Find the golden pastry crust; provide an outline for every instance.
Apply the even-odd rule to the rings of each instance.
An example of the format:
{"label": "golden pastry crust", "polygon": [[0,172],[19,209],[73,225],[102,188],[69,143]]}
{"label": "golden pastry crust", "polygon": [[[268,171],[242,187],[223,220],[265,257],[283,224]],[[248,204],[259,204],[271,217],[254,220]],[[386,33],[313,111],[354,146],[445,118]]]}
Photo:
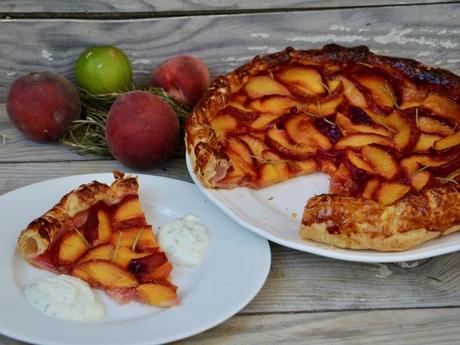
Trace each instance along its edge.
{"label": "golden pastry crust", "polygon": [[113,204],[121,200],[124,196],[137,193],[138,189],[137,177],[126,176],[122,173],[118,171],[114,171],[115,180],[110,186],[96,181],[81,186],[65,195],[56,205],[42,216],[34,220],[20,233],[17,244],[17,248],[20,254],[31,263],[35,263],[30,260],[45,252],[53,241],[61,231],[65,231],[76,214],[89,208],[99,201],[103,201],[108,204]]}
{"label": "golden pastry crust", "polygon": [[409,194],[392,205],[386,206],[374,201],[363,198],[349,197],[334,195],[319,195],[310,199],[304,211],[301,225],[300,236],[306,240],[311,240],[332,245],[343,248],[362,249],[368,249],[382,251],[402,251],[434,238],[452,233],[460,230],[460,186],[449,183],[441,187],[425,190],[415,194]]}

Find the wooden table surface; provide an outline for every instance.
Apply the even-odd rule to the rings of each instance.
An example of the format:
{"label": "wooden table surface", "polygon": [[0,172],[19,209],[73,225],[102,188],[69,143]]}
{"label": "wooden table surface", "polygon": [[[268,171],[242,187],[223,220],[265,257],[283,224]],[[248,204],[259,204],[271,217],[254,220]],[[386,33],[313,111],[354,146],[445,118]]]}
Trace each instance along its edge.
{"label": "wooden table surface", "polygon": [[[37,70],[52,70],[74,80],[74,63],[81,51],[90,45],[113,44],[125,49],[132,62],[138,86],[146,85],[152,68],[166,58],[184,53],[197,55],[207,63],[213,76],[232,70],[256,55],[277,51],[287,46],[308,49],[334,42],[348,46],[365,44],[377,53],[413,58],[460,74],[460,1],[444,1],[334,0],[330,1],[182,0],[136,0],[131,1],[88,0],[64,2],[60,0],[0,0],[0,195],[28,184],[52,178],[76,174],[108,172],[115,168],[133,172],[115,161],[90,155],[80,155],[58,144],[38,144],[25,139],[10,123],[3,104],[10,82],[24,73]],[[178,343],[183,344],[382,344],[458,344],[460,339],[460,252],[416,262],[393,264],[373,264],[342,262],[288,249],[272,243],[272,267],[267,282],[255,299],[233,318],[208,331]],[[189,181],[182,153],[178,153],[165,164],[145,173],[172,177]],[[0,345],[21,344],[0,334]]]}

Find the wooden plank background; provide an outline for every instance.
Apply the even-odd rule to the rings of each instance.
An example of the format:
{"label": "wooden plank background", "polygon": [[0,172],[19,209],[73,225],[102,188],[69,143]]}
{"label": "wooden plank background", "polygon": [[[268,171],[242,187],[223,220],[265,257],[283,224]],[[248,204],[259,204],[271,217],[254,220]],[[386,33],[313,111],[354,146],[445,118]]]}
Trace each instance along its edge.
{"label": "wooden plank background", "polygon": [[17,0],[13,1],[9,0],[4,0],[0,2],[0,12],[13,14],[22,12],[37,13],[69,13],[92,13],[96,12],[121,13],[170,12],[205,11],[254,10],[258,11],[278,9],[306,9],[344,7],[375,6],[390,5],[437,3],[447,3],[456,1],[430,0],[404,0],[400,1],[386,0],[283,0],[279,1],[273,0],[262,1],[258,0],[142,0],[89,0],[73,1],[51,0]]}
{"label": "wooden plank background", "polygon": [[[291,46],[304,49],[315,48],[333,42],[349,46],[364,44],[380,54],[409,57],[460,73],[460,6],[458,2],[417,5],[428,1],[355,0],[262,2],[254,0],[214,1],[175,0],[169,1],[138,0],[132,1],[83,0],[76,2],[17,0],[0,0],[0,17],[38,14],[42,17],[72,14],[84,18],[85,13],[118,15],[122,19],[0,19],[0,195],[25,185],[51,178],[75,174],[109,172],[115,168],[137,173],[112,160],[90,155],[81,156],[58,144],[38,144],[24,138],[10,123],[3,104],[9,84],[20,75],[36,70],[53,70],[74,81],[74,63],[80,52],[88,46],[100,44],[114,44],[124,49],[132,61],[136,80],[140,86],[146,85],[152,68],[166,58],[183,53],[198,55],[207,63],[214,77],[235,68],[257,54],[265,54]],[[387,344],[458,344],[460,336],[460,269],[460,252],[411,263],[383,264],[350,263],[320,257],[271,244],[273,260],[267,283],[255,299],[239,314],[220,326],[177,344],[277,344],[281,341],[291,344]],[[159,167],[143,172],[190,181],[183,158],[177,156]],[[0,345],[16,345],[20,343],[0,335]],[[221,15],[199,15],[198,11],[219,11]],[[274,13],[252,13],[257,8]],[[151,19],[159,12],[169,17]],[[127,19],[131,16],[145,16],[145,19]],[[244,14],[228,14],[240,10],[249,12]],[[304,9],[323,8],[314,12]]]}

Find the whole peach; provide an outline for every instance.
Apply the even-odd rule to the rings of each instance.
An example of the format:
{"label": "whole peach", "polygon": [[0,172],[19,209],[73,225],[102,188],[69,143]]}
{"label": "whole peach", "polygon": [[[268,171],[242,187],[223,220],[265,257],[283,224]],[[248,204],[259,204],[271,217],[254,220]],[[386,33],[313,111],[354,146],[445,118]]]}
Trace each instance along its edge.
{"label": "whole peach", "polygon": [[180,55],[167,60],[158,66],[152,73],[151,82],[152,86],[163,88],[171,97],[192,107],[199,101],[208,87],[210,79],[209,70],[202,60],[192,56],[184,55]]}
{"label": "whole peach", "polygon": [[73,120],[79,118],[81,106],[79,94],[76,88],[68,81],[59,75],[49,72],[33,72],[19,78],[14,81],[10,87],[6,102],[6,106],[7,112],[14,125],[26,136],[31,139],[38,141],[55,141],[65,133]]}
{"label": "whole peach", "polygon": [[179,121],[172,107],[159,97],[144,91],[133,91],[118,97],[109,110],[106,123],[106,140],[110,151],[115,158],[127,166],[135,168],[148,169],[165,160],[174,152],[179,136]]}

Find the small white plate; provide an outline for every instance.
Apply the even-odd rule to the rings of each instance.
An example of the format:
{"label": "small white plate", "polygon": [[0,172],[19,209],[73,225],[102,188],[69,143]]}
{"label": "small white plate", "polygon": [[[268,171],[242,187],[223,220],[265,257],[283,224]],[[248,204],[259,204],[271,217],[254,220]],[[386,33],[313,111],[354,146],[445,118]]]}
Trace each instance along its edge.
{"label": "small white plate", "polygon": [[22,290],[33,280],[54,275],[33,267],[24,261],[15,250],[16,240],[20,230],[26,227],[28,223],[48,210],[66,193],[80,185],[95,180],[111,184],[113,180],[111,173],[73,176],[50,180],[21,188],[0,197],[0,217],[1,221],[0,244],[0,333],[19,340],[39,344],[57,344],[61,345],[80,344],[114,345],[157,344],[178,340],[202,332],[228,319],[249,303],[262,287],[268,275],[271,260],[270,249],[266,240],[243,229],[213,206],[198,190],[193,184],[166,178],[139,174],[140,198],[148,220],[157,229],[167,222],[189,213],[199,216],[210,230],[211,240],[204,262],[197,268],[174,268],[172,280],[179,287],[178,292],[181,302],[180,306],[164,309],[145,306],[135,302],[124,305],[118,305],[107,297],[102,291],[97,291],[106,306],[107,314],[103,320],[89,323],[67,321],[46,316],[35,309],[26,301]]}
{"label": "small white plate", "polygon": [[188,154],[186,156],[187,167],[192,178],[201,191],[217,206],[238,223],[255,233],[281,245],[302,251],[341,260],[361,262],[375,262],[379,263],[408,261],[428,258],[460,250],[460,232],[432,240],[406,251],[400,252],[381,252],[366,250],[356,250],[342,249],[311,241],[302,240],[299,235],[300,224],[304,208],[308,199],[315,195],[327,193],[329,189],[329,176],[322,173],[316,173],[291,179],[259,190],[254,190],[246,188],[238,188],[231,190],[205,188],[200,182],[193,171]]}

